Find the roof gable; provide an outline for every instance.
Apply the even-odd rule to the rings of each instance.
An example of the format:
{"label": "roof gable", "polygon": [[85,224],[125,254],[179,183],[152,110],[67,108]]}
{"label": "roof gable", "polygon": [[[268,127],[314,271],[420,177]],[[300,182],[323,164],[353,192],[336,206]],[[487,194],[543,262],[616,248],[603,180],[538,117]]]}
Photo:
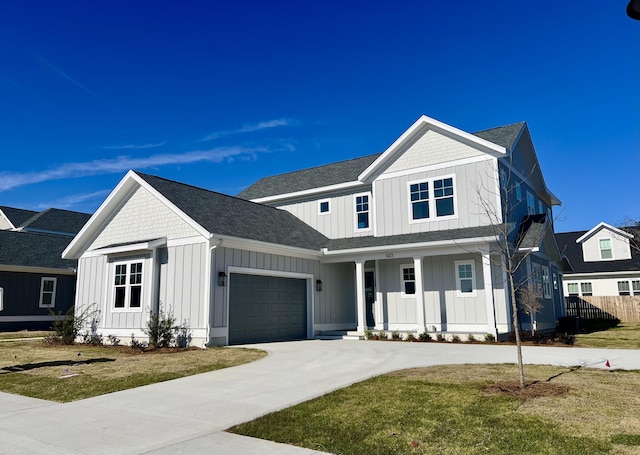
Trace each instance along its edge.
{"label": "roof gable", "polygon": [[603,230],[608,230],[614,235],[620,236],[629,239],[635,237],[628,232],[622,230],[614,227],[604,222],[600,222],[600,223],[590,230],[585,232],[583,235],[576,239],[576,243],[582,243],[594,235]]}
{"label": "roof gable", "polygon": [[23,223],[39,213],[40,212],[35,211],[17,208],[4,206],[0,206],[0,212],[12,226],[13,229],[20,227]]}
{"label": "roof gable", "polygon": [[22,224],[21,228],[28,231],[50,233],[72,236],[78,233],[91,216],[90,214],[54,208],[50,208],[36,214]]}

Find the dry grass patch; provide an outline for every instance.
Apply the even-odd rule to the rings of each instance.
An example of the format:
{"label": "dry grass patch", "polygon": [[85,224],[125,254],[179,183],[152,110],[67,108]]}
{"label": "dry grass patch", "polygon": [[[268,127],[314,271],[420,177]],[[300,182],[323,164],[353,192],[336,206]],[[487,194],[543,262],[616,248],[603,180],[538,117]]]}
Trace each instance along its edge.
{"label": "dry grass patch", "polygon": [[75,345],[48,345],[40,341],[17,341],[0,343],[0,391],[24,395],[48,400],[66,402],[205,372],[252,362],[266,356],[265,352],[252,349],[228,348],[191,349],[139,352],[126,347]]}

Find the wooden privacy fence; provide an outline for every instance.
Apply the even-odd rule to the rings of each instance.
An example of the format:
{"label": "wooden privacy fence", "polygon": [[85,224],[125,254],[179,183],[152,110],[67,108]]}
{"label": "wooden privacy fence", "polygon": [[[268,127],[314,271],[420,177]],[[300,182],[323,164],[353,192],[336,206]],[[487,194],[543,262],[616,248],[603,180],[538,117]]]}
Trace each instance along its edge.
{"label": "wooden privacy fence", "polygon": [[566,310],[567,316],[575,316],[590,320],[596,319],[605,320],[619,319],[622,322],[640,322],[640,296],[589,296],[577,297],[573,296],[565,298]]}

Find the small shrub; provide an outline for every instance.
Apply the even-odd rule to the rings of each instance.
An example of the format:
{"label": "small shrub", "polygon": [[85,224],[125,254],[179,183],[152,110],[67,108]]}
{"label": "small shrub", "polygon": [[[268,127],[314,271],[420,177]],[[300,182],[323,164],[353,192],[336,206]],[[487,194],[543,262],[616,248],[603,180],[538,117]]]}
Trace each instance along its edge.
{"label": "small shrub", "polygon": [[395,330],[391,332],[391,339],[396,341],[398,340],[402,340],[402,336],[398,330]]}
{"label": "small shrub", "polygon": [[143,351],[147,348],[148,344],[145,342],[137,340],[133,334],[131,336],[130,347],[134,350]]}
{"label": "small shrub", "polygon": [[437,333],[436,336],[436,340],[439,342],[446,341],[446,340],[445,336],[441,333]]}
{"label": "small shrub", "polygon": [[372,330],[365,330],[364,332],[364,336],[366,340],[372,340],[374,335]]}
{"label": "small shrub", "polygon": [[69,345],[73,344],[78,336],[86,318],[86,312],[77,316],[75,314],[75,307],[71,306],[63,316],[62,312],[55,313],[49,309],[50,314],[53,318],[53,328],[56,333],[52,336],[57,338],[54,342]]}
{"label": "small shrub", "polygon": [[158,313],[154,313],[153,310],[150,314],[146,329],[144,329],[144,333],[148,335],[149,339],[149,346],[153,348],[163,348],[170,347],[175,340],[175,332],[179,329],[175,324],[175,318],[171,312],[165,313],[161,311]]}
{"label": "small shrub", "polygon": [[119,346],[121,342],[121,340],[116,336],[111,334],[107,336],[108,339],[110,344],[113,346]]}
{"label": "small shrub", "polygon": [[492,343],[493,343],[496,341],[496,337],[492,334],[491,333],[487,333],[484,338],[485,342]]}
{"label": "small shrub", "polygon": [[425,332],[419,334],[419,341],[426,342],[431,341],[432,339],[431,335],[429,333]]}
{"label": "small shrub", "polygon": [[451,342],[456,343],[457,343],[461,342],[461,338],[456,334],[454,334],[453,336],[452,334]]}
{"label": "small shrub", "polygon": [[383,340],[387,340],[388,338],[386,332],[383,330],[382,330],[378,332],[378,339]]}
{"label": "small shrub", "polygon": [[559,333],[561,334],[556,334],[556,340],[561,343],[567,345],[574,345],[576,342],[576,338],[574,334],[568,333]]}
{"label": "small shrub", "polygon": [[476,339],[474,335],[472,334],[468,334],[467,337],[467,342],[472,343],[476,342]]}
{"label": "small shrub", "polygon": [[409,333],[405,339],[405,341],[413,342],[416,341],[416,337],[411,333]]}
{"label": "small shrub", "polygon": [[91,333],[87,332],[82,335],[82,343],[94,346],[102,346],[103,344],[103,339],[102,335],[95,333]]}
{"label": "small shrub", "polygon": [[178,347],[184,349],[188,348],[191,344],[192,338],[192,333],[189,325],[187,321],[184,321],[177,329],[176,343]]}

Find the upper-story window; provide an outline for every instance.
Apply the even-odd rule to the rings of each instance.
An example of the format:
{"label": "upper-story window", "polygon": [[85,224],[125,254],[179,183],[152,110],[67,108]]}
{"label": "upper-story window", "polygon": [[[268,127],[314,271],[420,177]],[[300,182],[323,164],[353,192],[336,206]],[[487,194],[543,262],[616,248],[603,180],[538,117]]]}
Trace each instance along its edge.
{"label": "upper-story window", "polygon": [[526,193],[527,202],[528,214],[531,215],[535,214],[536,210],[535,198],[533,194],[528,191]]}
{"label": "upper-story window", "polygon": [[412,218],[415,220],[429,218],[429,199],[428,182],[422,182],[418,183],[410,184],[410,197],[412,209]]}
{"label": "upper-story window", "polygon": [[600,255],[601,259],[612,259],[613,256],[612,252],[612,248],[611,239],[609,238],[602,238],[604,239],[599,239],[599,241]]}
{"label": "upper-story window", "polygon": [[320,200],[318,203],[318,208],[319,214],[329,214],[330,212],[330,201],[328,200]]}
{"label": "upper-story window", "polygon": [[368,229],[370,228],[369,211],[369,197],[368,193],[363,195],[359,195],[355,197],[356,215],[356,225],[358,230]]}
{"label": "upper-story window", "polygon": [[515,190],[517,201],[519,202],[523,200],[522,190],[521,186],[521,182],[517,182],[515,186]]}
{"label": "upper-story window", "polygon": [[543,202],[539,200],[538,203],[538,211],[537,213],[541,214],[545,213],[544,206]]}
{"label": "upper-story window", "polygon": [[125,262],[115,264],[114,283],[114,308],[119,309],[131,308],[136,309],[141,308],[142,294],[142,262]]}
{"label": "upper-story window", "polygon": [[499,176],[500,182],[500,186],[502,190],[506,190],[507,188],[507,171],[504,169],[500,169]]}
{"label": "upper-story window", "polygon": [[454,188],[455,184],[453,176],[444,178],[430,179],[425,181],[409,182],[410,219],[412,221],[426,220],[435,216],[435,218],[446,217],[455,215],[455,192]]}

